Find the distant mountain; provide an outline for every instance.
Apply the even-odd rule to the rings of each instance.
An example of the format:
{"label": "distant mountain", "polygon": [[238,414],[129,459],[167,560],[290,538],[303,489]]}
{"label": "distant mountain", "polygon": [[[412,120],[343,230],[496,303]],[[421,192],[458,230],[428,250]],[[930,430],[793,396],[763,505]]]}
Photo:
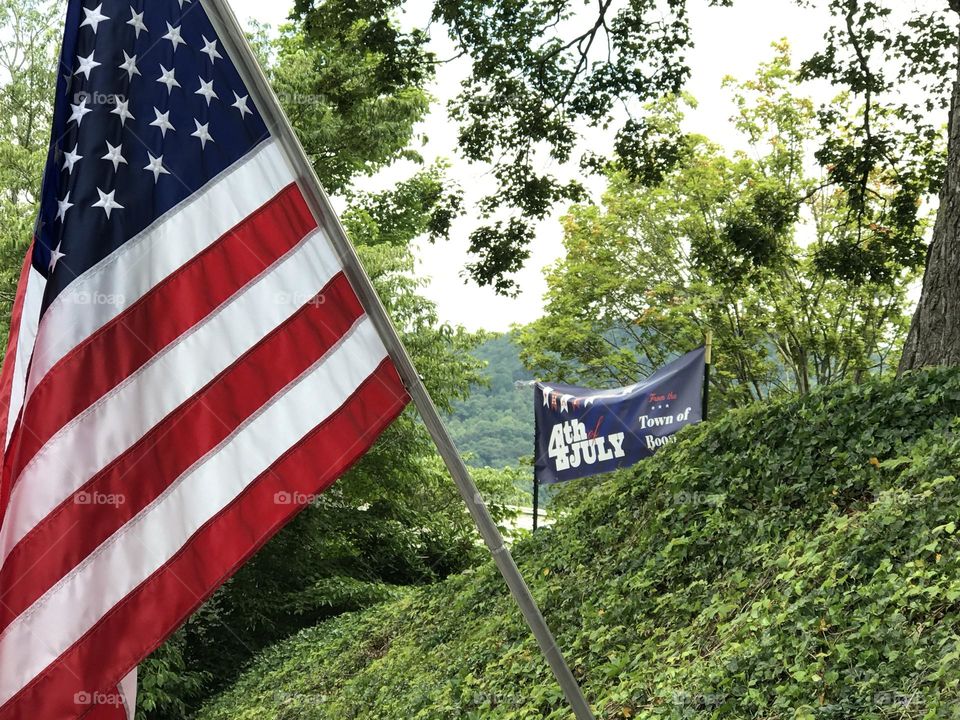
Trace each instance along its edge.
{"label": "distant mountain", "polygon": [[517,465],[521,457],[531,457],[533,453],[533,389],[528,386],[517,389],[515,382],[532,380],[532,375],[524,369],[519,359],[519,349],[508,333],[488,340],[475,351],[475,356],[488,363],[486,374],[490,382],[490,387],[476,389],[469,399],[458,404],[448,422],[449,429],[460,450],[466,454],[468,462],[474,466],[503,468]]}

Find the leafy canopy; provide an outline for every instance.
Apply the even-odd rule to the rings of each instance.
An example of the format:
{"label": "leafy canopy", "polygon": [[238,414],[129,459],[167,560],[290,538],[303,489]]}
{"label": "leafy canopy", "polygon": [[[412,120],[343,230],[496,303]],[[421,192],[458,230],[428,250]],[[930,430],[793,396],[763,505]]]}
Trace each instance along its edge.
{"label": "leafy canopy", "polygon": [[[692,44],[690,12],[701,5],[681,0],[649,0],[578,2],[568,0],[434,0],[430,19],[447,31],[459,54],[470,62],[470,72],[449,108],[459,127],[459,150],[467,160],[490,164],[498,189],[479,204],[487,222],[472,233],[470,275],[506,294],[516,289],[511,275],[528,260],[534,226],[562,202],[584,200],[582,184],[548,168],[570,163],[584,171],[606,171],[613,161],[634,180],[654,185],[682,158],[683,144],[678,132],[663,134],[655,109],[644,111],[643,105],[680,93],[691,73],[685,57]],[[938,146],[939,122],[929,119],[945,107],[956,61],[955,0],[909,6],[889,0],[796,0],[800,6],[826,8],[837,22],[826,28],[825,47],[804,63],[803,79],[826,79],[862,106],[853,117],[830,102],[819,111],[824,132],[816,159],[827,172],[824,183],[836,187],[848,198],[848,212],[857,232],[834,238],[820,248],[816,260],[821,270],[851,281],[876,281],[890,262],[912,265],[922,261],[925,217],[919,202],[937,189],[944,175],[945,156]],[[363,33],[369,48],[400,72],[421,72],[426,77],[439,60],[427,51],[425,29],[395,30],[388,19],[416,6],[403,0],[296,0],[295,15],[313,44]],[[584,132],[591,128],[605,128],[613,134],[611,153],[584,149]],[[758,196],[759,210],[782,211],[784,198]],[[881,176],[890,191],[878,198],[875,185]],[[734,0],[707,0],[706,5],[731,6]],[[759,227],[744,227],[746,235],[755,235]]]}
{"label": "leafy canopy", "polygon": [[[562,163],[576,158],[583,126],[608,127],[622,109],[635,108],[637,103],[679,91],[690,73],[683,57],[691,39],[686,3],[638,0],[615,7],[612,0],[600,0],[595,6],[563,0],[438,0],[433,4],[432,21],[443,25],[461,55],[468,58],[472,69],[450,109],[459,126],[459,150],[468,160],[491,164],[498,191],[484,198],[479,207],[488,221],[471,235],[471,250],[477,258],[468,268],[475,279],[504,293],[515,289],[510,274],[521,268],[528,255],[535,222],[544,219],[558,202],[584,198],[581,184],[540,169],[545,159]],[[426,32],[420,28],[399,32],[388,20],[413,5],[400,0],[297,0],[294,13],[313,44],[362,34],[367,48],[400,73],[429,73],[438,59],[425,50]],[[645,120],[633,119],[618,123],[616,146],[621,157],[633,159],[644,154]],[[581,152],[584,167],[603,165],[604,160]],[[728,5],[730,0],[710,0],[711,5]]]}
{"label": "leafy canopy", "polygon": [[[728,155],[704,137],[679,135],[682,101],[660,101],[652,111],[660,133],[683,138],[677,164],[654,186],[635,181],[627,170],[612,171],[602,206],[576,205],[564,220],[566,257],[549,271],[546,313],[519,333],[525,362],[548,376],[575,382],[625,385],[636,381],[675,355],[700,345],[707,327],[716,333],[714,386],[720,405],[735,406],[781,393],[806,393],[817,386],[896,369],[896,356],[906,330],[906,287],[917,267],[889,258],[874,280],[847,282],[823,271],[818,261],[823,250],[858,232],[846,194],[824,186],[822,178],[807,174],[817,135],[812,101],[796,94],[788,47],[782,43],[754,80],[739,84],[728,80],[739,109],[734,121],[750,150]],[[871,209],[887,200],[891,192],[881,177],[871,180]]]}

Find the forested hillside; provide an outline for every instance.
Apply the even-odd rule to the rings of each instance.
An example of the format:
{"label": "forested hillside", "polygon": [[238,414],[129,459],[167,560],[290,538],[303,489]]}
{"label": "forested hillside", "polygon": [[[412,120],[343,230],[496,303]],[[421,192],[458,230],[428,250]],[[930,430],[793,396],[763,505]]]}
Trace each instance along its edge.
{"label": "forested hillside", "polygon": [[527,386],[516,387],[515,383],[529,381],[532,377],[519,361],[519,349],[510,334],[492,336],[474,351],[473,355],[487,364],[483,372],[490,386],[476,388],[469,398],[454,405],[454,411],[448,420],[448,426],[458,446],[468,457],[468,461],[474,466],[499,468],[515,466],[522,457],[533,456],[533,430],[532,389]]}
{"label": "forested hillside", "polygon": [[[952,718],[960,704],[960,542],[958,536],[960,449],[960,373],[953,369],[821,390],[804,397],[732,411],[719,420],[684,431],[681,441],[631,470],[571,488],[569,512],[555,526],[516,544],[515,555],[598,715],[603,718],[743,718],[810,719]],[[568,718],[570,713],[491,562],[431,587],[406,592],[385,604],[317,626],[265,652],[237,685],[203,709],[201,720],[345,720],[351,718],[397,718],[427,720]]]}

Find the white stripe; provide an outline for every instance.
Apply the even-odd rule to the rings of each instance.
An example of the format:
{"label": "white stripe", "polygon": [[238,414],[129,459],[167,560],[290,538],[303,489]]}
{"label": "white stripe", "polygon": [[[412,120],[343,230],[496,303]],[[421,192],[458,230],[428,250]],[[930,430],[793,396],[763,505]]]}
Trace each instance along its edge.
{"label": "white stripe", "polygon": [[[39,383],[55,364],[89,336],[132,305],[158,283],[212,244],[227,232],[266,203],[295,179],[274,140],[268,140],[251,154],[159,219],[151,226],[72,282],[49,306],[42,320],[26,396],[30,396]],[[77,307],[77,299],[96,295],[111,296],[111,303],[84,303],[80,313]]]}
{"label": "white stripe", "polygon": [[136,705],[138,682],[138,668],[134,667],[132,671],[122,679],[117,688],[123,700],[124,709],[126,713],[127,720],[134,720]]}
{"label": "white stripe", "polygon": [[297,311],[310,298],[314,296],[340,270],[339,261],[322,231],[316,230],[245,289],[173,343],[61,429],[32,458],[21,473],[11,493],[7,519],[0,530],[0,556],[5,560],[14,546],[37,524],[99,471],[134,444],[153,427]]}
{"label": "white stripe", "polygon": [[185,473],[167,491],[123,527],[21,615],[0,635],[0,705],[7,701],[75,643],[113,607],[170,560],[207,521],[217,515],[290,448],[342,405],[386,357],[386,352],[371,322],[364,316],[338,346],[223,443]]}
{"label": "white stripe", "polygon": [[14,427],[24,401],[27,374],[35,344],[46,280],[31,264],[29,268],[21,313],[14,366],[4,446],[4,451],[9,445]]}

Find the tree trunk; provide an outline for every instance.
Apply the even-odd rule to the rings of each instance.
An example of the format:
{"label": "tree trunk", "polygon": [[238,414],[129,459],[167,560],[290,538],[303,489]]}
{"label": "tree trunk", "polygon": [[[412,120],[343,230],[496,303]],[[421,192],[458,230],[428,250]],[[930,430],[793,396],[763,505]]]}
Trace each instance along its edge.
{"label": "tree trunk", "polygon": [[[899,369],[900,373],[929,366],[944,365],[960,365],[960,63],[958,63],[958,77],[953,89],[950,114],[947,171],[940,197],[940,205],[927,257],[921,297],[905,345]],[[950,0],[951,8],[960,12],[960,1]]]}

